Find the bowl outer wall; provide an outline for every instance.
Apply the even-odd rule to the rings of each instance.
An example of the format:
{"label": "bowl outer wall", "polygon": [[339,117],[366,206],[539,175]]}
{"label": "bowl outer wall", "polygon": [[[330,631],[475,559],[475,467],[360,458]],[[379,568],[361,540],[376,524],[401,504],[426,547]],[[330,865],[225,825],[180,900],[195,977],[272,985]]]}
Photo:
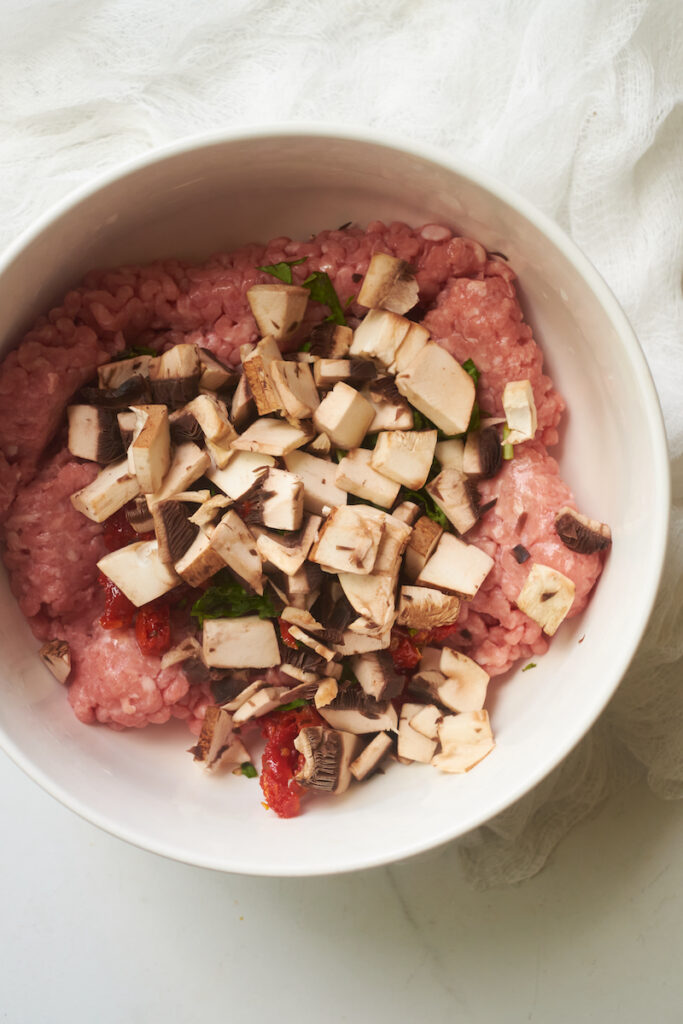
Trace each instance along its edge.
{"label": "bowl outer wall", "polygon": [[652,608],[665,552],[669,499],[668,463],[661,413],[647,364],[623,312],[595,269],[557,226],[493,178],[433,149],[345,129],[297,125],[185,141],[137,160],[67,197],[19,239],[0,262],[0,336],[7,346],[90,266],[151,259],[161,254],[199,258],[212,250],[284,233],[297,237],[347,220],[404,219],[415,224],[441,220],[507,254],[518,273],[522,302],[545,353],[547,366],[570,404],[559,462],[583,510],[612,524],[615,543],[600,584],[585,614],[565,624],[535,672],[517,672],[503,685],[493,685],[492,716],[498,744],[495,752],[467,777],[444,777],[425,766],[393,767],[387,774],[335,801],[318,800],[302,818],[284,823],[262,812],[254,782],[202,777],[182,754],[188,738],[181,726],[120,733],[86,727],[75,721],[61,691],[35,657],[36,645],[3,580],[0,644],[6,658],[0,682],[0,742],[17,763],[54,796],[92,822],[137,845],[186,862],[229,871],[271,875],[309,875],[356,869],[408,857],[460,835],[498,813],[540,781],[576,744],[611,697],[633,655]]}

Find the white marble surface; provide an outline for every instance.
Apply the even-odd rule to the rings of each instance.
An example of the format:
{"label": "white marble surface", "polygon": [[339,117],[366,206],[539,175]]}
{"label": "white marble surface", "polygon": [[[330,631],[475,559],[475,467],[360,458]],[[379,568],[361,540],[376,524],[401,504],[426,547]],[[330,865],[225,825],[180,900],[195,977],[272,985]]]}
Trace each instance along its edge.
{"label": "white marble surface", "polygon": [[323,1005],[329,1022],[395,1022],[506,1024],[531,1021],[570,1024],[586,1020],[620,1024],[645,1021],[670,1024],[682,1020],[683,820],[680,805],[658,801],[643,788],[627,791],[573,831],[539,876],[518,888],[478,893],[465,885],[454,848],[394,867],[327,879],[279,880],[226,876],[165,861],[104,834],[57,804],[0,754],[0,950],[0,1021],[12,1024],[192,1022],[203,1020],[309,1022]]}

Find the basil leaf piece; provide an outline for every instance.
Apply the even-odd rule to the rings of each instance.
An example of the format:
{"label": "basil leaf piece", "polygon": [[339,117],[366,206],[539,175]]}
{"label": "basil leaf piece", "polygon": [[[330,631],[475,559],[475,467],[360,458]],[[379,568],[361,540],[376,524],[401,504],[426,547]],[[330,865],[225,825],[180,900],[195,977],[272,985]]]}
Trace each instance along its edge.
{"label": "basil leaf piece", "polygon": [[217,582],[206,590],[204,594],[192,605],[191,616],[197,619],[200,627],[206,619],[235,618],[257,613],[261,619],[277,618],[277,613],[269,597],[250,594],[239,584],[222,571],[213,578]]}
{"label": "basil leaf piece", "polygon": [[537,667],[536,663],[528,663],[521,671],[525,672],[536,667]]}
{"label": "basil leaf piece", "polygon": [[258,266],[257,269],[270,275],[275,277],[282,282],[289,285],[293,283],[292,267],[299,265],[305,262],[308,257],[303,257],[294,261],[283,261],[270,265]]}
{"label": "basil leaf piece", "polygon": [[330,315],[325,319],[341,325],[346,325],[346,321],[341,303],[327,272],[315,271],[302,283],[308,289],[312,300],[327,306],[330,310]]}
{"label": "basil leaf piece", "polygon": [[249,762],[245,762],[240,766],[241,774],[248,778],[254,778],[258,776],[258,773],[254,765]]}
{"label": "basil leaf piece", "polygon": [[308,702],[304,699],[296,699],[287,704],[283,705],[278,708],[279,711],[287,711],[297,709],[306,706]]}
{"label": "basil leaf piece", "polygon": [[420,505],[427,516],[445,529],[450,529],[450,522],[444,513],[438,506],[432,497],[424,490],[417,491],[413,490],[406,490],[403,496],[404,500],[408,500],[416,503]]}

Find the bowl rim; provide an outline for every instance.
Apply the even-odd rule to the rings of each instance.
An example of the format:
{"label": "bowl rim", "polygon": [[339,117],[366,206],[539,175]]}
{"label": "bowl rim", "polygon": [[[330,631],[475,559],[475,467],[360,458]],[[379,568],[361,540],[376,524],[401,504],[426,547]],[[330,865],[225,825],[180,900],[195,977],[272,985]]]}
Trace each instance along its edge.
{"label": "bowl rim", "polygon": [[39,769],[0,725],[0,748],[37,784],[66,807],[104,831],[139,848],[189,865],[238,874],[272,877],[314,877],[361,870],[393,863],[437,848],[486,823],[528,793],[559,765],[585,736],[614,695],[632,661],[650,619],[661,580],[668,539],[671,487],[666,429],[653,377],[635,331],[606,281],[570,236],[549,216],[495,176],[433,144],[353,125],[303,121],[291,121],[250,126],[246,125],[186,136],[122,162],[73,189],[50,206],[0,253],[0,275],[55,221],[106,187],[150,166],[193,151],[233,142],[283,138],[312,137],[362,143],[398,151],[466,177],[515,210],[551,241],[579,274],[600,303],[619,336],[632,369],[640,381],[647,428],[652,441],[652,467],[660,494],[652,513],[653,556],[639,587],[643,611],[641,627],[625,639],[620,654],[613,667],[613,684],[600,690],[594,702],[585,709],[581,734],[568,737],[519,784],[465,824],[431,833],[427,838],[407,838],[400,848],[370,856],[353,856],[315,867],[293,864],[284,866],[264,860],[258,865],[199,854],[140,834],[133,828],[118,824],[111,816],[85,804]]}

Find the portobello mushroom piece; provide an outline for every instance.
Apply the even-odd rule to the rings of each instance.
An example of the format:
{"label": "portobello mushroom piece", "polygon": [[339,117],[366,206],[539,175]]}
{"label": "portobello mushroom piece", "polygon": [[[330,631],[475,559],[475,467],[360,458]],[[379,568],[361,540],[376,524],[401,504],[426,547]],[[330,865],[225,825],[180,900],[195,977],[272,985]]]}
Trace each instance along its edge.
{"label": "portobello mushroom piece", "polygon": [[353,337],[353,332],[349,326],[337,325],[331,322],[324,322],[315,326],[312,330],[310,336],[311,345],[310,350],[311,355],[321,358],[338,359],[347,356]]}
{"label": "portobello mushroom piece", "polygon": [[230,571],[237,579],[259,595],[263,594],[263,582],[262,559],[258,552],[255,538],[238,514],[233,509],[229,509],[212,532],[210,538],[210,546],[222,560]]}
{"label": "portobello mushroom piece", "polygon": [[345,630],[339,643],[331,643],[335,650],[344,657],[389,648],[391,641],[391,629],[387,628],[384,632],[372,636],[347,630]]}
{"label": "portobello mushroom piece", "polygon": [[374,451],[362,448],[355,448],[339,461],[335,481],[337,486],[360,499],[389,508],[395,503],[400,488],[400,483],[390,478],[376,468],[373,461]]}
{"label": "portobello mushroom piece", "polygon": [[297,449],[285,455],[283,460],[288,471],[294,473],[302,479],[304,486],[304,507],[307,512],[321,515],[325,507],[335,508],[348,503],[348,494],[336,485],[337,464],[328,459],[320,458]]}
{"label": "portobello mushroom piece", "polygon": [[405,585],[400,588],[397,621],[397,625],[401,625],[416,629],[429,629],[455,622],[458,616],[460,605],[459,597],[431,588]]}
{"label": "portobello mushroom piece", "polygon": [[326,433],[335,446],[346,449],[354,448],[360,445],[374,417],[374,409],[370,404],[359,392],[342,381],[336,384],[320,403],[313,415],[313,422],[317,431]]}
{"label": "portobello mushroom piece", "polygon": [[363,781],[380,768],[381,762],[391,749],[393,745],[392,737],[386,731],[375,736],[350,765],[351,774],[359,782]]}
{"label": "portobello mushroom piece", "polygon": [[65,684],[71,671],[71,656],[69,643],[64,640],[57,639],[44,644],[40,649],[39,654],[44,663],[59,683]]}
{"label": "portobello mushroom piece", "polygon": [[[412,430],[414,425],[413,411],[408,403],[398,392],[394,385],[393,378],[384,377],[375,383],[391,382],[391,388],[387,385],[380,398],[380,389],[371,389],[370,385],[362,388],[361,393],[373,408],[374,416],[368,428],[368,434],[374,434],[380,431]],[[392,397],[395,391],[397,397]]]}
{"label": "portobello mushroom piece", "polygon": [[221,668],[266,668],[276,666],[280,661],[280,653],[274,626],[271,621],[252,615],[234,619],[221,619],[205,620],[203,627],[203,657],[208,666]]}
{"label": "portobello mushroom piece", "polygon": [[199,424],[195,416],[186,408],[176,410],[169,415],[169,426],[171,439],[174,444],[181,444],[191,442],[203,448],[205,442],[204,433]]}
{"label": "portobello mushroom piece", "polygon": [[466,439],[464,448],[462,469],[466,474],[481,477],[487,479],[493,478],[499,471],[502,465],[502,446],[498,433],[494,427],[488,427],[478,431],[469,433]]}
{"label": "portobello mushroom piece", "polygon": [[319,709],[319,714],[334,728],[360,735],[388,730],[397,730],[398,716],[395,708],[389,700],[379,701],[365,693],[363,689],[354,682],[346,681],[339,685],[337,695],[329,705]]}
{"label": "portobello mushroom piece", "polygon": [[282,697],[290,692],[288,687],[264,687],[256,692],[248,699],[234,712],[233,721],[235,725],[241,725],[250,719],[260,717],[276,709],[283,702]]}
{"label": "portobello mushroom piece", "polygon": [[338,691],[338,681],[333,677],[328,677],[323,679],[317,684],[314,695],[314,701],[316,710],[327,706],[336,698]]}
{"label": "portobello mushroom piece", "polygon": [[310,368],[307,364],[283,360],[281,358],[272,362],[270,369],[270,376],[284,414],[288,418],[296,420],[310,418],[319,405],[320,400],[313,375]]}
{"label": "portobello mushroom piece", "polygon": [[532,386],[527,378],[523,380],[507,382],[503,391],[502,402],[509,430],[506,443],[514,445],[533,438],[537,428],[537,413]]}
{"label": "portobello mushroom piece", "polygon": [[313,435],[306,424],[301,423],[296,426],[285,420],[266,417],[261,417],[249,426],[232,444],[233,450],[240,451],[255,452],[276,457],[281,457],[309,442]]}
{"label": "portobello mushroom piece", "polygon": [[133,440],[134,436],[137,419],[136,415],[132,410],[128,409],[121,412],[116,413],[118,427],[124,449],[127,449]]}
{"label": "portobello mushroom piece", "polygon": [[308,647],[299,647],[293,648],[281,641],[280,647],[281,671],[303,682],[319,682],[319,677],[327,675],[326,659]]}
{"label": "portobello mushroom piece", "polygon": [[146,533],[154,530],[154,520],[149,508],[146,495],[137,495],[125,509],[126,518],[136,533]]}
{"label": "portobello mushroom piece", "polygon": [[475,711],[483,709],[490,675],[472,659],[464,654],[448,648],[442,648],[439,669],[447,678],[447,682],[438,688],[441,701],[450,709],[457,712]]}
{"label": "portobello mushroom piece", "polygon": [[321,432],[307,447],[307,451],[316,456],[329,456],[331,449],[331,443],[329,437],[325,434]]}
{"label": "portobello mushroom piece", "polygon": [[559,510],[555,520],[555,529],[562,542],[571,550],[577,553],[588,554],[608,549],[612,542],[610,527],[606,524],[589,518],[568,507],[564,507]]}
{"label": "portobello mushroom piece", "polygon": [[157,542],[153,541],[138,541],[105,555],[97,564],[98,569],[114,583],[137,608],[163,595],[180,583],[180,579],[171,567],[162,562],[159,557]]}
{"label": "portobello mushroom piece", "polygon": [[309,556],[310,561],[320,564],[333,571],[365,575],[370,573],[375,563],[384,527],[381,522],[359,514],[358,507],[343,505],[332,510],[325,521]]}
{"label": "portobello mushroom piece", "polygon": [[391,510],[391,515],[395,518],[407,524],[408,526],[413,527],[420,516],[421,512],[420,506],[410,501],[404,501],[395,508]]}
{"label": "portobello mushroom piece", "polygon": [[310,636],[296,624],[292,624],[289,628],[289,633],[298,644],[302,644],[312,650],[327,662],[334,660],[336,656],[335,652],[324,645],[320,640]]}
{"label": "portobello mushroom piece", "polygon": [[274,337],[270,336],[268,331],[254,348],[247,352],[242,353],[243,377],[248,382],[250,394],[252,395],[259,415],[265,416],[278,411],[282,408],[281,401],[271,373],[274,363],[282,359],[281,351]]}
{"label": "portobello mushroom piece", "polygon": [[430,586],[468,599],[474,597],[486,577],[493,567],[494,561],[486,552],[472,544],[468,544],[449,533],[444,533],[435,550],[418,575],[416,581],[417,585]]}
{"label": "portobello mushroom piece", "polygon": [[134,471],[140,485],[140,489],[145,493],[153,493],[159,490],[171,464],[170,434],[167,408],[163,405],[131,406],[136,415],[136,426],[133,440],[128,451],[129,467]]}
{"label": "portobello mushroom piece", "polygon": [[122,458],[125,453],[124,446],[115,411],[87,405],[74,405],[67,408],[68,424],[68,433],[67,448],[74,456],[105,465]]}
{"label": "portobello mushroom piece", "polygon": [[476,524],[480,514],[480,502],[479,495],[475,481],[453,468],[447,468],[427,484],[426,490],[451,522],[460,535],[464,534]]}
{"label": "portobello mushroom piece", "polygon": [[201,730],[197,743],[191,750],[194,756],[194,761],[201,764],[205,768],[209,770],[215,769],[219,762],[221,753],[226,750],[232,737],[233,731],[232,715],[222,709],[214,706],[208,706],[206,711]]}
{"label": "portobello mushroom piece", "polygon": [[420,352],[396,378],[398,390],[420,412],[431,420],[434,425],[448,435],[455,435],[467,432],[475,399],[475,385],[472,378],[446,349],[434,342],[428,342]]}
{"label": "portobello mushroom piece", "polygon": [[161,667],[162,669],[191,660],[201,659],[201,647],[195,636],[188,636],[183,641],[167,651],[161,658]]}
{"label": "portobello mushroom piece", "polygon": [[420,710],[414,714],[410,721],[410,727],[427,738],[434,741],[438,739],[438,728],[444,718],[442,711],[434,704],[422,705]]}
{"label": "portobello mushroom piece", "polygon": [[265,574],[283,595],[286,599],[285,603],[295,607],[309,607],[299,603],[299,598],[307,598],[318,593],[323,580],[322,570],[316,565],[306,560],[297,572],[292,574],[286,574],[271,563],[264,563],[263,570]]}
{"label": "portobello mushroom piece", "polygon": [[324,633],[324,627],[314,617],[310,611],[287,606],[282,611],[280,618],[286,623],[290,623],[310,632],[317,633]]}
{"label": "portobello mushroom piece", "polygon": [[402,692],[404,685],[404,677],[396,671],[391,655],[385,652],[379,651],[352,657],[351,662],[351,669],[366,694],[371,696],[378,700],[387,700],[396,697]]}
{"label": "portobello mushroom piece", "polygon": [[176,447],[169,469],[158,491],[148,496],[148,502],[151,508],[155,502],[171,498],[180,492],[185,491],[208,470],[210,463],[210,456],[195,444],[189,442]]}
{"label": "portobello mushroom piece", "polygon": [[394,430],[379,432],[377,443],[371,454],[371,464],[377,471],[408,488],[418,490],[425,485],[433,462],[437,436],[437,430],[405,431]]}
{"label": "portobello mushroom piece", "polygon": [[339,573],[339,581],[347,598],[363,621],[354,620],[349,627],[352,631],[365,632],[371,635],[382,633],[393,625],[395,617],[395,600],[396,578],[388,575],[368,575],[362,576],[350,573]]}
{"label": "portobello mushroom piece", "polygon": [[170,499],[156,503],[152,510],[152,517],[158,545],[159,557],[161,561],[170,564],[174,564],[179,561],[191,546],[198,532],[198,527],[187,519],[189,510],[186,503]]}
{"label": "portobello mushroom piece", "polygon": [[110,410],[121,411],[126,409],[135,404],[149,404],[154,401],[152,389],[149,380],[139,374],[137,374],[123,381],[117,388],[105,388],[85,387],[81,388],[78,394],[82,403]]}
{"label": "portobello mushroom piece", "polygon": [[350,765],[357,755],[361,744],[357,736],[333,729],[326,729],[321,726],[311,726],[303,728],[294,741],[294,747],[304,756],[304,764],[295,777],[296,782],[305,787],[338,795],[347,790],[351,780]]}
{"label": "portobello mushroom piece", "polygon": [[444,531],[442,527],[427,516],[421,515],[414,526],[406,547],[404,563],[404,575],[410,582],[414,582],[429,559],[434,553]]}

